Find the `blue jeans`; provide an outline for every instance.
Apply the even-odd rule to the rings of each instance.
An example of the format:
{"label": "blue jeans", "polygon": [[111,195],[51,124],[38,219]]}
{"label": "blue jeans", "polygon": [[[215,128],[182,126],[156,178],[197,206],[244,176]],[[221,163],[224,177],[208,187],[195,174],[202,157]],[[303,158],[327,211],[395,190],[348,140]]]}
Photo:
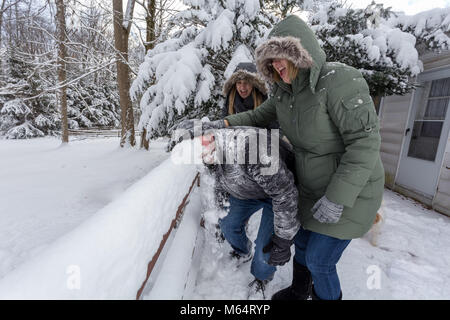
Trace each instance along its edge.
{"label": "blue jeans", "polygon": [[340,258],[345,248],[347,247],[351,240],[343,240],[317,233],[301,228],[295,238],[295,254],[294,258],[296,262],[308,268],[311,273],[314,285],[315,294],[321,299],[326,300],[337,300],[341,293],[341,289],[339,280],[336,269],[336,265]]}
{"label": "blue jeans", "polygon": [[251,199],[245,200],[238,199],[230,195],[229,199],[230,203],[230,208],[227,216],[219,220],[219,224],[225,239],[229,242],[233,249],[239,253],[244,255],[249,253],[252,245],[246,234],[245,230],[246,224],[250,217],[260,209],[263,208],[260,225],[255,242],[255,251],[251,266],[251,274],[260,280],[272,280],[277,267],[272,266],[267,263],[270,253],[263,253],[262,249],[270,242],[272,234],[274,230],[273,223],[272,199],[255,200]]}

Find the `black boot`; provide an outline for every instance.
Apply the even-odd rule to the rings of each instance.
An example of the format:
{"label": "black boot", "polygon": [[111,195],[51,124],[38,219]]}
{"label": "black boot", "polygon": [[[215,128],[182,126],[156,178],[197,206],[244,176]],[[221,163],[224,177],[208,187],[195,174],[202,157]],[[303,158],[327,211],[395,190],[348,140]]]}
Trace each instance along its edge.
{"label": "black boot", "polygon": [[[324,299],[320,299],[316,294],[314,289],[314,285],[312,288],[311,296],[312,300],[322,300]],[[342,292],[341,290],[339,298],[336,300],[342,300]]]}
{"label": "black boot", "polygon": [[293,264],[293,278],[291,286],[288,287],[279,291],[272,296],[272,300],[306,300],[310,297],[311,293],[312,285],[312,279],[310,271],[304,266],[298,263],[294,259]]}

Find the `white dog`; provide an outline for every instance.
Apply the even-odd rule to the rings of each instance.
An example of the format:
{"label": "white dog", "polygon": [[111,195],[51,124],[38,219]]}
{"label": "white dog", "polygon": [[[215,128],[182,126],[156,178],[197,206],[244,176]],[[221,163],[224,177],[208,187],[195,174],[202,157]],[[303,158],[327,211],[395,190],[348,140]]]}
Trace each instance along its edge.
{"label": "white dog", "polygon": [[371,228],[368,233],[370,243],[374,246],[378,246],[378,239],[380,232],[385,220],[383,206],[383,204],[378,211],[375,218],[374,222]]}

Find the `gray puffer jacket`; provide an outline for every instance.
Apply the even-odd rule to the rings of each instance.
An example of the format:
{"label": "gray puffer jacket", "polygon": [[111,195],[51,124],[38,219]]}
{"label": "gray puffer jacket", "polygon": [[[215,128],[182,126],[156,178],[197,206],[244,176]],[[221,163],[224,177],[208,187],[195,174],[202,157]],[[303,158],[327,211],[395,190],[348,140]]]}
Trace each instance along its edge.
{"label": "gray puffer jacket", "polygon": [[[216,164],[209,167],[214,171],[216,178],[216,193],[225,192],[239,199],[261,199],[272,198],[275,234],[282,238],[291,240],[300,228],[300,221],[298,215],[298,192],[294,182],[294,175],[288,168],[287,162],[294,161],[293,155],[286,144],[279,138],[276,129],[272,133],[268,130],[250,127],[235,127],[227,129],[215,130],[216,156]],[[271,152],[272,148],[276,148],[276,152]],[[243,149],[242,153],[236,152]]]}

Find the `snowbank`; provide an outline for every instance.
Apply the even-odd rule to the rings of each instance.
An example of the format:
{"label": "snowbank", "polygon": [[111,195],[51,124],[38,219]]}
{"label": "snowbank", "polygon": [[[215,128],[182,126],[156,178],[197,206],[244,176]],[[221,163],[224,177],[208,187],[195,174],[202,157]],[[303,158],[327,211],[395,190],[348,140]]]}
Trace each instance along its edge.
{"label": "snowbank", "polygon": [[[180,203],[188,191],[197,172],[195,161],[175,161],[168,159],[131,187],[121,196],[99,211],[75,229],[58,239],[39,254],[4,277],[0,282],[0,299],[135,299],[137,291],[145,279],[148,262],[156,252],[163,236],[168,230]],[[189,142],[184,142],[175,148],[177,156],[182,157],[193,156],[188,153],[184,155],[183,150],[190,150]]]}
{"label": "snowbank", "polygon": [[149,152],[134,148],[119,148],[120,137],[88,139],[82,136],[72,137],[68,145],[62,147],[60,139],[49,137],[24,140],[16,140],[0,139],[0,279],[25,262],[37,255],[63,235],[67,234],[111,202],[118,198],[132,185],[169,157],[166,151],[167,139],[151,140]]}

